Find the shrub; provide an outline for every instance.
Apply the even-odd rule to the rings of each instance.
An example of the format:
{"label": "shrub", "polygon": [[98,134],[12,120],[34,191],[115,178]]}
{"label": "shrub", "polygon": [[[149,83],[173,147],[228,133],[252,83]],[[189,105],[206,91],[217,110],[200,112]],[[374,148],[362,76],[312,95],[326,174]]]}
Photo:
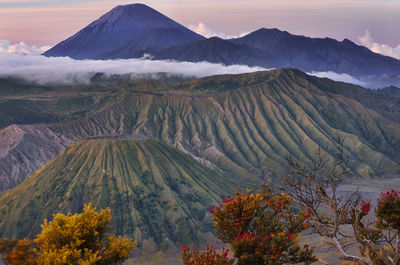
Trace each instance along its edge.
{"label": "shrub", "polygon": [[201,253],[197,248],[192,251],[186,246],[182,246],[181,248],[183,263],[186,265],[196,265],[200,264],[205,265],[230,265],[234,264],[234,260],[228,256],[229,252],[229,249],[222,249],[220,253],[215,250],[213,245],[207,245],[207,250]]}
{"label": "shrub", "polygon": [[[302,247],[298,244],[298,233],[305,229],[307,226],[308,213],[301,212],[296,214],[291,204],[291,199],[285,194],[274,195],[273,189],[268,189],[254,195],[250,189],[245,193],[236,192],[234,197],[230,196],[218,206],[210,209],[212,215],[217,237],[231,246],[233,258],[229,258],[242,265],[261,265],[265,264],[276,265],[290,263],[302,263],[309,264],[316,260],[312,253],[312,249],[306,245]],[[182,252],[185,264],[201,264],[203,263],[188,262],[187,256],[199,256],[197,248],[191,252],[187,248]],[[210,251],[209,247],[205,253],[199,254],[201,256]]]}
{"label": "shrub", "polygon": [[13,265],[32,265],[36,264],[36,260],[37,256],[34,250],[34,244],[32,240],[25,239],[21,240],[14,240],[2,239],[0,243],[0,251],[5,253],[4,259],[8,264]]}
{"label": "shrub", "polygon": [[45,219],[42,228],[42,232],[37,236],[35,240],[10,240],[5,238],[0,240],[0,250],[4,255],[5,261],[12,265],[31,265],[35,264],[44,265],[89,265],[93,264],[100,265],[120,264],[127,259],[132,250],[138,243],[129,238],[118,237],[106,233],[110,227],[111,216],[109,208],[98,211],[89,204],[84,207],[83,213],[71,215],[55,214],[53,221],[49,222]]}
{"label": "shrub", "polygon": [[[361,200],[361,194],[356,190],[352,193],[339,193],[339,186],[345,176],[349,174],[347,167],[347,162],[344,156],[344,150],[343,141],[339,138],[338,145],[339,152],[334,160],[322,157],[320,150],[316,153],[317,157],[312,159],[311,167],[304,165],[299,162],[289,158],[292,171],[287,178],[285,183],[281,187],[281,191],[285,192],[304,210],[309,211],[310,230],[330,240],[331,245],[336,249],[340,259],[350,264],[365,265],[400,265],[400,192],[393,190],[381,194],[374,212],[376,218],[368,218],[371,213],[371,201]],[[351,253],[348,248],[353,245],[358,246],[360,253]]]}

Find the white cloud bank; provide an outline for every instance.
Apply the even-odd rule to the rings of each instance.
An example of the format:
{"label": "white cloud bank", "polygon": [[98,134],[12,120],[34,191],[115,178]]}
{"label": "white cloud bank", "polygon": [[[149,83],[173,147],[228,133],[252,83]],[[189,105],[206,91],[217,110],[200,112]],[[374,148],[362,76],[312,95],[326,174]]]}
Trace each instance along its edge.
{"label": "white cloud bank", "polygon": [[197,33],[207,38],[214,37],[218,37],[224,39],[237,38],[242,37],[248,34],[250,32],[244,32],[238,35],[228,35],[215,29],[214,29],[211,27],[202,22],[200,22],[196,25],[188,25],[188,28]]}
{"label": "white cloud bank", "polygon": [[[267,70],[261,67],[251,67],[244,65],[233,65],[227,66],[220,64],[205,62],[191,63],[193,62],[180,62],[169,60],[151,60],[151,55],[146,55],[142,58],[138,59],[96,60],[75,60],[68,57],[47,57],[39,55],[51,46],[44,46],[40,47],[27,45],[26,43],[12,44],[8,41],[0,40],[0,77],[14,77],[21,78],[27,81],[42,84],[89,84],[92,76],[98,72],[108,74],[131,74],[132,78],[145,74],[167,73],[177,75],[200,77],[222,74],[236,74]],[[329,78],[336,81],[340,81],[365,86],[365,83],[347,74],[340,74],[333,72],[311,72],[310,75]]]}
{"label": "white cloud bank", "polygon": [[68,57],[47,57],[39,55],[25,55],[14,53],[8,53],[2,52],[0,55],[0,77],[8,77],[12,76],[40,84],[75,84],[80,83],[85,84],[90,83],[90,79],[94,73],[99,72],[109,74],[139,74],[168,73],[178,75],[201,77],[222,74],[235,74],[266,70],[260,67],[252,67],[241,65],[234,65],[228,66],[206,62],[193,63],[189,62],[179,62],[167,60],[150,60],[146,58],[136,59],[130,59],[108,60],[103,61],[97,60],[75,60]]}
{"label": "white cloud bank", "polygon": [[22,42],[15,44],[13,44],[7,40],[0,40],[0,53],[11,53],[16,54],[33,55],[37,55],[41,54],[47,50],[51,48],[51,46],[34,46],[36,45],[31,46],[25,43],[26,42]]}
{"label": "white cloud bank", "polygon": [[397,47],[392,47],[386,44],[382,44],[376,43],[372,37],[371,36],[368,30],[366,30],[364,35],[363,36],[358,38],[360,43],[368,48],[374,52],[400,59],[400,43]]}
{"label": "white cloud bank", "polygon": [[366,83],[365,83],[360,80],[359,80],[348,74],[343,73],[341,74],[334,72],[329,71],[327,72],[316,72],[306,73],[317,77],[326,78],[333,79],[331,80],[337,81],[355,84],[355,85],[366,86]]}

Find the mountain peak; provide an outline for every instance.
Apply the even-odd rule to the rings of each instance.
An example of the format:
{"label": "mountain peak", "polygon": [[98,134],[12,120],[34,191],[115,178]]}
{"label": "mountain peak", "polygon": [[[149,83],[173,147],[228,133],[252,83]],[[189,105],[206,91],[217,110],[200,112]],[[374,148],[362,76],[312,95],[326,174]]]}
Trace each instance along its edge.
{"label": "mountain peak", "polygon": [[132,9],[148,9],[155,10],[145,4],[141,3],[132,3],[134,4],[120,5],[116,6],[115,8]]}
{"label": "mountain peak", "polygon": [[160,13],[148,6],[144,4],[138,3],[134,3],[136,4],[123,5],[119,5],[114,8],[104,15],[103,17],[109,18],[111,17],[115,17],[117,18],[123,16],[131,16],[135,17],[140,16],[147,16],[151,15],[160,14]]}
{"label": "mountain peak", "polygon": [[259,32],[257,33],[268,32],[284,32],[282,31],[277,28],[263,28],[265,27],[261,28],[253,32],[254,33]]}
{"label": "mountain peak", "polygon": [[225,42],[226,40],[217,36],[213,36],[208,39],[209,40],[217,42]]}
{"label": "mountain peak", "polygon": [[348,45],[356,45],[354,42],[346,38],[344,39],[343,39],[342,43]]}
{"label": "mountain peak", "polygon": [[279,35],[283,36],[292,35],[286,31],[283,31],[276,28],[261,28],[247,35],[258,35],[262,34],[273,35]]}
{"label": "mountain peak", "polygon": [[[261,28],[243,37],[236,39],[232,40],[242,42],[243,40],[253,42],[260,42],[261,44],[267,42],[274,42],[279,40],[285,38],[292,36],[291,34],[286,31],[282,31],[276,28],[269,29],[265,28]],[[260,46],[256,44],[255,47],[256,47]]]}
{"label": "mountain peak", "polygon": [[167,46],[187,43],[202,40],[204,37],[192,31],[157,11],[144,4],[135,3],[137,4],[121,5],[117,6],[93,22],[71,37],[61,42],[51,49],[44,53],[45,56],[68,56],[75,59],[101,59],[107,56],[110,52],[117,51],[121,52],[121,58],[128,56],[128,57],[145,48],[156,46]]}
{"label": "mountain peak", "polygon": [[112,9],[110,12],[115,12],[123,10],[128,11],[150,11],[157,12],[157,11],[150,7],[145,4],[139,3],[132,3],[134,4],[120,5],[119,5]]}
{"label": "mountain peak", "polygon": [[134,29],[138,32],[140,32],[150,28],[181,28],[182,26],[169,18],[148,6],[144,4],[140,4],[136,4],[122,5],[117,6],[111,10],[89,25],[90,28],[100,28],[103,32],[110,31],[123,31],[128,29],[132,31]]}
{"label": "mountain peak", "polygon": [[144,4],[140,3],[135,3],[133,4],[123,5],[119,5],[114,8],[105,14],[105,16],[108,15],[118,15],[129,16],[138,17],[157,16],[161,16],[167,18],[167,17],[156,10]]}

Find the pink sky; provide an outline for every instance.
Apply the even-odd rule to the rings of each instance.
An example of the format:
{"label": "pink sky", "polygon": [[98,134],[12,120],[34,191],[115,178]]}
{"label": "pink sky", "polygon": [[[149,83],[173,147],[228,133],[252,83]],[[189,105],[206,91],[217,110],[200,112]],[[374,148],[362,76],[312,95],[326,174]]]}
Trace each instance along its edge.
{"label": "pink sky", "polygon": [[[292,33],[316,37],[331,37],[339,39],[348,38],[357,42],[367,29],[370,34],[377,42],[394,47],[400,44],[400,0],[394,0],[261,0],[249,0],[245,1],[229,0],[204,0],[200,1],[186,0],[153,0],[142,2],[186,26],[202,23],[216,32],[222,32],[226,35],[239,35],[244,32],[250,32],[262,27],[286,30]],[[85,0],[81,1],[75,0],[0,0],[0,39],[8,40],[14,43],[23,41],[33,45],[53,45],[70,36],[118,4],[129,4],[133,1]]]}

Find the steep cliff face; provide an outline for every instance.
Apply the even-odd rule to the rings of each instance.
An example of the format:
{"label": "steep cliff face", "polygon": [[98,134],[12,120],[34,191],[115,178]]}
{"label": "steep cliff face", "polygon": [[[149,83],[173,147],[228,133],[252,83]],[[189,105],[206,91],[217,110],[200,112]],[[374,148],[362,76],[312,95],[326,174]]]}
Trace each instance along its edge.
{"label": "steep cliff face", "polygon": [[12,125],[0,130],[0,191],[6,190],[14,187],[35,171],[57,155],[73,142],[73,141],[61,135],[57,134],[53,131],[49,129],[44,125],[35,126],[31,125]]}
{"label": "steep cliff face", "polygon": [[11,125],[6,128],[1,130],[0,133],[0,158],[2,158],[6,156],[10,150],[14,148],[22,139],[25,133],[18,125]]}

